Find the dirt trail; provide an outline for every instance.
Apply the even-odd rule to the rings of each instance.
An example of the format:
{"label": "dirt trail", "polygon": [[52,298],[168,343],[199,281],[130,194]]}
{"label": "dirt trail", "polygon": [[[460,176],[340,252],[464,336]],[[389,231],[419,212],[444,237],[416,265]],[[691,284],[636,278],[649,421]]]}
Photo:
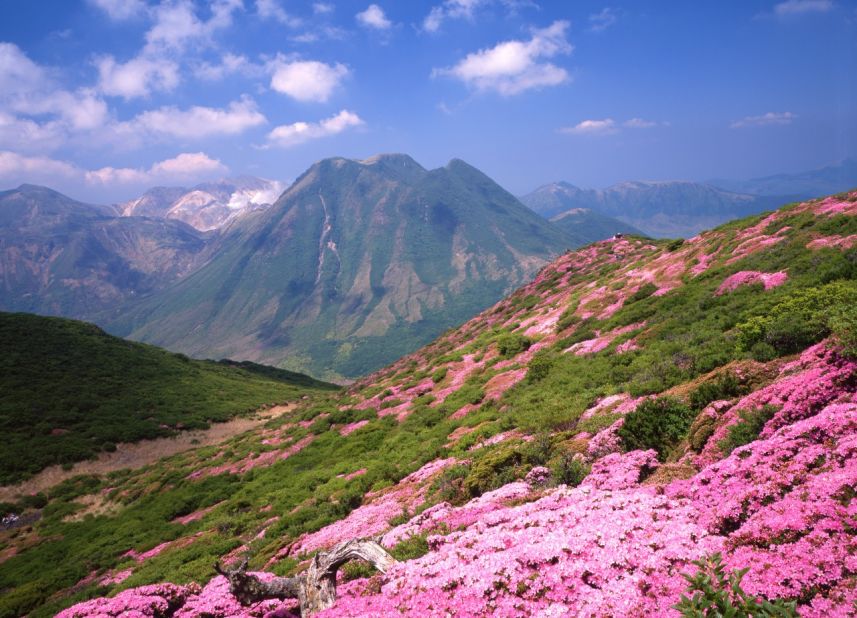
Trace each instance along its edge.
{"label": "dirt trail", "polygon": [[19,496],[44,491],[74,476],[84,474],[103,474],[123,469],[137,469],[167,457],[196,448],[213,445],[260,426],[269,420],[277,417],[293,409],[297,404],[291,403],[259,411],[252,417],[243,417],[220,423],[212,424],[209,429],[183,432],[177,436],[117,445],[117,451],[110,453],[101,453],[97,459],[78,462],[69,470],[64,470],[58,465],[47,468],[21,484],[0,487],[0,501],[15,501]]}

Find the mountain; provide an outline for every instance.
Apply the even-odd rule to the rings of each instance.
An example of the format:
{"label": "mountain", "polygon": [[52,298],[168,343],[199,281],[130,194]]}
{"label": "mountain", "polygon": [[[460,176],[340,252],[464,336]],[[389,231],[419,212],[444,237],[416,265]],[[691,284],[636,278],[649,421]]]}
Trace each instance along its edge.
{"label": "mountain", "polygon": [[760,195],[792,195],[804,199],[816,197],[850,190],[857,186],[857,159],[846,159],[839,163],[815,170],[788,174],[779,174],[746,180],[732,180],[718,179],[709,181],[709,184],[731,191]]}
{"label": "mountain", "polygon": [[207,245],[204,235],[180,221],[141,218],[118,218],[106,207],[78,202],[45,187],[23,185],[17,189],[0,192],[0,309],[89,318],[132,298],[150,293],[191,272],[205,259]]}
{"label": "mountain", "polygon": [[[742,597],[743,615],[797,615],[784,602],[795,601],[802,617],[850,616],[855,598],[854,507],[857,370],[857,191],[735,221],[683,243],[628,237],[603,241],[560,256],[518,291],[434,342],[343,391],[313,398],[267,426],[134,472],[78,478],[7,505],[14,528],[0,537],[0,616],[143,615],[158,606],[177,616],[295,616],[295,601],[275,599],[242,606],[212,563],[235,569],[245,558],[251,570],[300,577],[312,556],[353,538],[377,538],[397,562],[379,574],[360,562],[342,567],[335,605],[320,618],[360,616],[672,616],[683,594],[700,605],[684,615],[726,613]],[[780,608],[758,608],[763,599]]]}
{"label": "mountain", "polygon": [[92,324],[59,318],[49,318],[21,313],[0,313],[0,427],[7,439],[0,455],[0,484],[17,481],[52,464],[70,464],[106,450],[116,450],[114,445],[176,434],[176,428],[195,429],[254,410],[273,401],[285,402],[307,393],[333,388],[306,376],[262,366],[243,366],[193,360],[147,345],[126,341],[110,336]]}
{"label": "mountain", "polygon": [[112,332],[196,356],[237,358],[269,363],[334,379],[362,375],[411,351],[491,304],[528,278],[569,245],[568,238],[479,171],[459,159],[429,172],[407,155],[381,155],[366,160],[328,159],[311,166],[269,209],[240,218],[223,233],[218,250],[208,263],[177,283],[124,310],[106,324]]}
{"label": "mountain", "polygon": [[225,179],[215,182],[200,184],[190,189],[179,187],[156,187],[147,191],[140,197],[115,206],[116,212],[123,216],[141,216],[180,220],[201,231],[208,231],[222,228],[245,213],[268,208],[279,196],[285,187],[279,182],[246,176],[233,179]]}
{"label": "mountain", "polygon": [[549,218],[554,226],[564,231],[571,240],[574,246],[582,246],[595,241],[609,238],[618,233],[646,236],[642,231],[615,218],[606,216],[585,208],[573,208]]}
{"label": "mountain", "polygon": [[523,203],[544,217],[550,218],[572,209],[583,208],[617,219],[655,237],[689,237],[704,229],[718,225],[731,219],[764,211],[782,203],[787,198],[772,196],[758,196],[731,192],[706,184],[681,181],[628,181],[600,190],[579,188],[564,181],[545,185],[520,198]]}

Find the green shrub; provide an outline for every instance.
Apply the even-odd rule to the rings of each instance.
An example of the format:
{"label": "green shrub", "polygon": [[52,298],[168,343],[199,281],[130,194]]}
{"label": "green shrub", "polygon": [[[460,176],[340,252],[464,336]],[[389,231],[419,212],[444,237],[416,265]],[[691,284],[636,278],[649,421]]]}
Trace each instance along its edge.
{"label": "green shrub", "polygon": [[505,358],[510,358],[529,349],[531,342],[528,338],[518,333],[507,332],[500,335],[496,340],[499,354]]}
{"label": "green shrub", "polygon": [[446,376],[448,372],[448,367],[444,366],[436,370],[435,370],[431,377],[432,381],[437,384],[443,380]]}
{"label": "green shrub", "polygon": [[464,488],[464,481],[469,474],[470,470],[469,465],[457,465],[445,469],[435,480],[429,490],[429,495],[436,495],[440,500],[457,506],[463,504],[469,500],[470,496]]}
{"label": "green shrub", "polygon": [[768,343],[764,341],[757,341],[749,350],[751,357],[758,362],[768,362],[777,358],[778,354],[776,349]]}
{"label": "green shrub", "polygon": [[464,488],[472,497],[476,497],[515,480],[523,475],[521,468],[523,458],[521,453],[513,448],[502,446],[492,450],[473,464],[467,477],[464,481]]}
{"label": "green shrub", "polygon": [[575,304],[566,308],[560,316],[555,327],[555,332],[559,333],[565,330],[575,324],[579,323],[582,319],[576,315],[577,305],[575,302]]}
{"label": "green shrub", "polygon": [[534,383],[543,380],[549,373],[556,359],[555,355],[548,350],[540,350],[532,358],[528,365],[527,382]]}
{"label": "green shrub", "polygon": [[767,422],[775,415],[778,410],[776,406],[767,405],[757,409],[738,412],[741,420],[728,428],[729,434],[718,445],[725,457],[737,448],[756,440]]}
{"label": "green shrub", "polygon": [[685,618],[727,617],[734,618],[798,618],[795,602],[778,599],[770,601],[757,598],[745,592],[741,587],[741,582],[749,568],[735,570],[727,575],[720,553],[717,553],[692,563],[698,567],[696,574],[683,574],[688,583],[687,593],[682,595],[680,602],[673,606]]}
{"label": "green shrub", "polygon": [[427,541],[427,535],[423,534],[409,537],[401,541],[390,550],[391,555],[399,561],[404,561],[416,559],[421,557],[428,553],[429,549]]}
{"label": "green shrub", "polygon": [[648,399],[639,404],[634,412],[627,415],[624,423],[618,433],[627,450],[656,450],[661,461],[665,460],[669,453],[686,434],[695,416],[694,412],[678,400],[670,397],[663,397],[655,399]]}
{"label": "green shrub", "polygon": [[628,302],[634,302],[642,300],[651,296],[658,288],[656,285],[650,282],[647,282],[640,287],[634,294],[629,297]]}
{"label": "green shrub", "polygon": [[701,410],[713,401],[731,399],[749,392],[749,388],[739,380],[735,374],[731,372],[727,372],[718,376],[716,380],[705,382],[698,386],[690,395],[690,404],[693,409],[697,410]]}
{"label": "green shrub", "polygon": [[667,244],[666,249],[667,251],[672,252],[676,251],[684,245],[685,240],[680,238],[671,241]]}
{"label": "green shrub", "polygon": [[857,306],[851,305],[831,312],[828,323],[833,335],[842,349],[843,355],[849,358],[857,359]]}
{"label": "green shrub", "polygon": [[590,471],[590,467],[579,457],[575,458],[571,453],[564,452],[554,463],[551,467],[552,477],[555,484],[564,484],[570,487],[577,487],[586,477]]}

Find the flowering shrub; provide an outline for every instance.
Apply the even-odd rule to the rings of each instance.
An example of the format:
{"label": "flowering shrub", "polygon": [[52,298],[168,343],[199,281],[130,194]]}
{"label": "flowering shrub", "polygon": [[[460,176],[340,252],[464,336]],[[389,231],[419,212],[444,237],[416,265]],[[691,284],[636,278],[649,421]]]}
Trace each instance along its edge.
{"label": "flowering shrub", "polygon": [[529,471],[525,478],[525,482],[532,486],[538,487],[546,485],[550,482],[552,475],[551,470],[544,466],[536,466]]}

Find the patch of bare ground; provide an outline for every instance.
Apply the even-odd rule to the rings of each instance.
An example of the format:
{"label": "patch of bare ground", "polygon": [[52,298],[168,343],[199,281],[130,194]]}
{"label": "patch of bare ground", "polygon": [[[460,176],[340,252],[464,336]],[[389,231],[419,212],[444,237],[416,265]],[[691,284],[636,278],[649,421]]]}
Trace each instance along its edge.
{"label": "patch of bare ground", "polygon": [[67,470],[58,465],[49,467],[20,484],[0,487],[0,501],[14,501],[22,496],[44,491],[68,479],[78,475],[101,475],[124,469],[137,469],[156,462],[160,459],[205,446],[211,446],[260,426],[272,419],[294,409],[296,404],[286,404],[264,409],[249,417],[236,418],[226,422],[212,424],[209,429],[186,431],[172,437],[145,440],[135,443],[122,443],[117,445],[117,451],[110,453],[101,453],[97,459],[79,462]]}

